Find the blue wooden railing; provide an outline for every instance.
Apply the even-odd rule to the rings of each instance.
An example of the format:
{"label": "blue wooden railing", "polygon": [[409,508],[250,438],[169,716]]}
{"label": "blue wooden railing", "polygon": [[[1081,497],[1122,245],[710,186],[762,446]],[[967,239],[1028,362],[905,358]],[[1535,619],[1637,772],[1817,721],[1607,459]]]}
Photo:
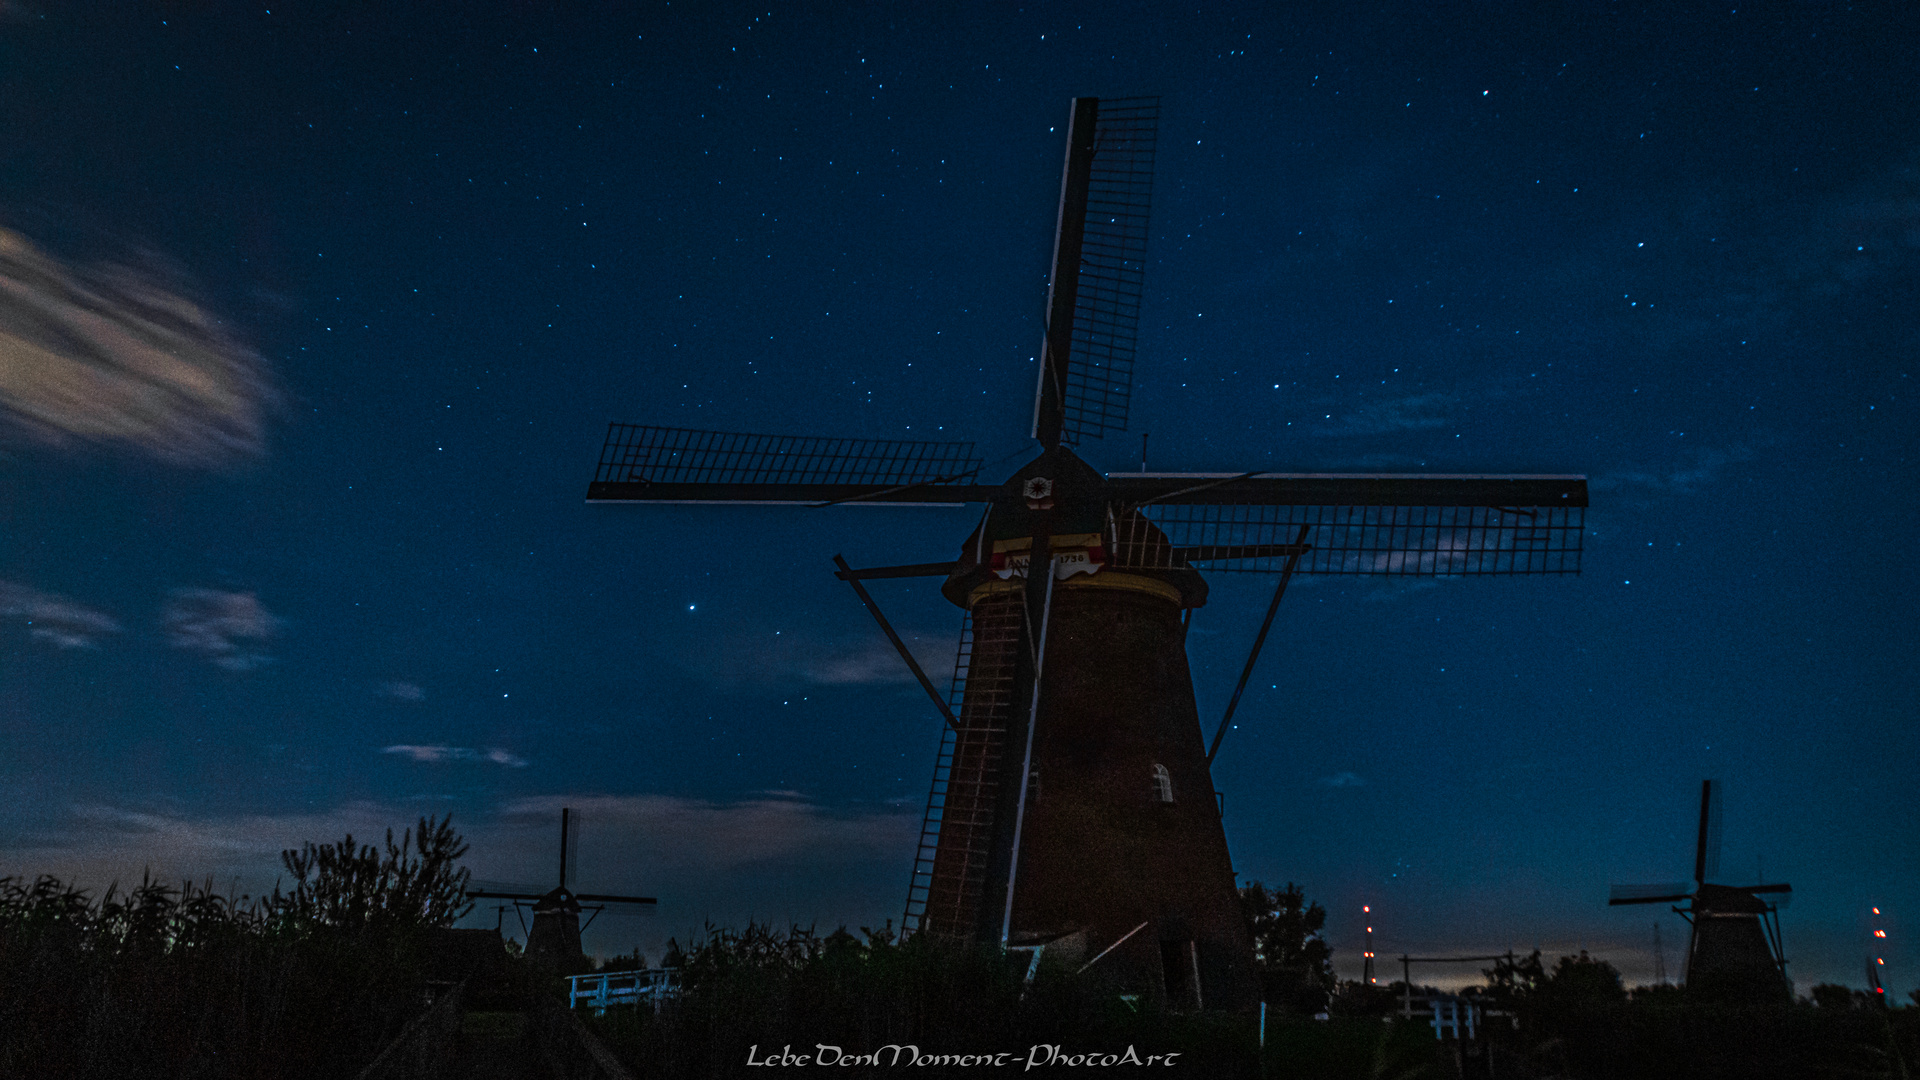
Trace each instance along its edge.
{"label": "blue wooden railing", "polygon": [[588,974],[569,977],[569,1008],[585,1002],[598,1014],[602,1014],[609,1005],[650,1003],[657,1009],[664,1000],[677,995],[679,990],[678,968],[659,968],[647,970]]}

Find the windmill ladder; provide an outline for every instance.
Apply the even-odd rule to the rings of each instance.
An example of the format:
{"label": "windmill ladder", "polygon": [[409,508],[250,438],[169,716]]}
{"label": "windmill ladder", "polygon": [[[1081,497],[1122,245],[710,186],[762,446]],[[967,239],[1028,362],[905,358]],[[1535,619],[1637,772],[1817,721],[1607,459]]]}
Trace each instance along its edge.
{"label": "windmill ladder", "polygon": [[961,727],[945,727],[930,789],[903,925],[903,936],[930,928],[949,936],[970,935],[979,918],[1013,702],[1014,677],[1023,615],[1019,593],[982,600],[964,619],[949,700]]}

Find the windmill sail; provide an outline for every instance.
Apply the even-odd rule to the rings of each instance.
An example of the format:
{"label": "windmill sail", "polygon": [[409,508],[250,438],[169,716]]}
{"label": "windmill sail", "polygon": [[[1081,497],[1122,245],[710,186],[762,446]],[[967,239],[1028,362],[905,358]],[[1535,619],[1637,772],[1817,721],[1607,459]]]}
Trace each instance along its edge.
{"label": "windmill sail", "polygon": [[1719,876],[1722,833],[1721,828],[1721,786],[1710,780],[1703,781],[1696,853],[1695,872],[1696,881],[1703,884]]}
{"label": "windmill sail", "polygon": [[562,837],[559,876],[559,887],[570,891],[574,889],[578,874],[578,858],[581,822],[579,816],[569,808],[562,808]]}
{"label": "windmill sail", "polygon": [[872,501],[901,505],[950,504],[984,500],[995,488],[978,492],[970,482],[983,465],[971,442],[933,442],[809,437],[720,432],[611,423],[588,494],[588,502],[705,503],[816,505]]}
{"label": "windmill sail", "polygon": [[1035,406],[1034,436],[1045,446],[1073,445],[1127,428],[1146,252],[1159,103],[1157,96],[1114,99],[1077,98],[1072,107],[1047,311],[1047,329]]}
{"label": "windmill sail", "polygon": [[1640,904],[1678,902],[1690,899],[1693,893],[1693,885],[1684,881],[1641,885],[1615,885],[1610,889],[1609,906]]}
{"label": "windmill sail", "polygon": [[1308,547],[1295,570],[1300,574],[1440,577],[1579,573],[1588,490],[1584,476],[1456,476],[1269,474],[1120,475],[1109,478],[1120,499],[1109,514],[1115,568],[1164,569],[1203,563],[1212,570],[1270,573],[1280,570],[1305,527]]}

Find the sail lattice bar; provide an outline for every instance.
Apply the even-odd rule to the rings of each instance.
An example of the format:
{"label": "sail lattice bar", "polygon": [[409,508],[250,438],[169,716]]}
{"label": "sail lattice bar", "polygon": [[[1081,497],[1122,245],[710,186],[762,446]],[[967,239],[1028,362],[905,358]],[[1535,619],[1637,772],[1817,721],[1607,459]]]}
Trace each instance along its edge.
{"label": "sail lattice bar", "polygon": [[1088,186],[1064,398],[1063,439],[1071,446],[1127,427],[1146,254],[1159,105],[1156,97],[1099,100]]}
{"label": "sail lattice bar", "polygon": [[1433,577],[1578,574],[1581,565],[1584,507],[1387,506],[1164,503],[1117,510],[1110,517],[1113,568],[1168,569],[1189,564],[1207,570],[1273,573],[1283,569],[1297,542],[1306,544],[1294,572],[1311,575]]}
{"label": "sail lattice bar", "polygon": [[1583,475],[1531,474],[1367,474],[1255,472],[1243,473],[1120,473],[1107,475],[1108,487],[1127,503],[1138,505],[1150,503],[1375,506],[1584,507],[1588,506],[1588,479]]}
{"label": "sail lattice bar", "polygon": [[[822,501],[873,494],[892,488],[955,485],[971,480],[982,465],[972,442],[935,442],[811,437],[722,432],[611,423],[589,492],[589,501]],[[765,499],[751,496],[785,488],[801,492],[793,498]],[[750,497],[728,499],[726,488]],[[929,501],[952,502],[949,497]]]}

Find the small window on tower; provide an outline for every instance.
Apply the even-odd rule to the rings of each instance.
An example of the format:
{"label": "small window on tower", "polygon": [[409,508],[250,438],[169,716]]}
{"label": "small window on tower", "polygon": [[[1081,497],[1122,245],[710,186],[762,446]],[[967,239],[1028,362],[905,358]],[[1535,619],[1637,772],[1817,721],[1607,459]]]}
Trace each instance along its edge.
{"label": "small window on tower", "polygon": [[1152,789],[1154,801],[1169,804],[1175,802],[1170,774],[1164,765],[1155,763],[1152,770]]}

